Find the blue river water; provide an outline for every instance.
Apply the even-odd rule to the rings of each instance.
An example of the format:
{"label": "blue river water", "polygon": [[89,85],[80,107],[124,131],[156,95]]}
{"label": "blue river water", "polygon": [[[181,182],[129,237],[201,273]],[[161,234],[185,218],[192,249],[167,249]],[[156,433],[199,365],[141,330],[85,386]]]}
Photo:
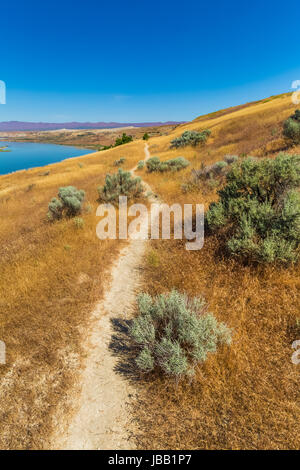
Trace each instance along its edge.
{"label": "blue river water", "polygon": [[0,151],[0,175],[10,173],[19,170],[27,169],[42,166],[49,164],[58,162],[68,158],[79,156],[94,152],[93,150],[61,145],[38,143],[29,143],[0,141],[0,147],[7,147],[7,151]]}

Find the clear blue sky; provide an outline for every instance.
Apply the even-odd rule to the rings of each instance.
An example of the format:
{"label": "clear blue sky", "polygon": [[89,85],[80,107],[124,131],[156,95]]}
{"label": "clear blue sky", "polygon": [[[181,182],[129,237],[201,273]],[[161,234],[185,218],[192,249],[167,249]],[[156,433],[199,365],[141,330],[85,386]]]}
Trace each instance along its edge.
{"label": "clear blue sky", "polygon": [[0,105],[0,121],[15,120],[59,122],[68,121],[124,121],[128,122],[172,120],[189,120],[204,113],[290,90],[291,82],[300,78],[300,56],[299,47],[300,1],[222,1],[134,0],[94,1],[90,0],[50,1],[15,0],[1,3],[1,45],[0,80],[5,80],[7,87],[7,105]]}

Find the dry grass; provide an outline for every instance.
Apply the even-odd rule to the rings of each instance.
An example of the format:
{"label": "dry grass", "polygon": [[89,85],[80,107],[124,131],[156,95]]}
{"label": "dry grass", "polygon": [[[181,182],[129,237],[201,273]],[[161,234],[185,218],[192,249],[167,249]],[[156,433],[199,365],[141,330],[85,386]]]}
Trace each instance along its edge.
{"label": "dry grass", "polygon": [[[234,329],[233,345],[210,357],[206,364],[199,369],[196,379],[190,383],[184,382],[176,386],[165,380],[158,378],[146,380],[140,388],[140,396],[137,412],[141,431],[137,439],[139,448],[157,449],[298,449],[300,444],[299,407],[299,369],[291,361],[292,341],[299,338],[299,331],[295,329],[296,319],[300,317],[300,266],[283,269],[246,267],[217,255],[218,240],[212,237],[206,237],[203,249],[197,252],[186,251],[182,241],[152,241],[150,251],[145,260],[145,291],[152,294],[164,292],[174,287],[191,295],[203,295],[218,319],[225,322]],[[286,144],[281,140],[280,132],[282,121],[293,111],[289,96],[285,96],[252,105],[215,118],[193,122],[176,129],[176,136],[188,128],[198,130],[208,127],[213,131],[206,146],[198,149],[188,148],[169,151],[170,136],[150,141],[150,150],[163,160],[181,155],[190,160],[193,167],[200,168],[201,162],[210,163],[222,159],[225,153],[238,154],[249,152],[259,155],[273,155]],[[191,193],[183,194],[181,188],[182,181],[189,178],[190,168],[177,173],[147,174],[145,170],[139,172],[165,202],[204,203],[206,207],[216,196],[216,191],[203,187]],[[269,153],[264,149],[266,145],[275,146]],[[279,133],[274,136],[270,131],[276,127]],[[299,147],[288,150],[300,153]]]}
{"label": "dry grass", "polygon": [[[101,299],[103,283],[120,248],[119,241],[100,241],[96,236],[97,185],[102,184],[107,171],[117,171],[112,162],[122,156],[126,157],[125,168],[132,168],[144,155],[142,142],[129,144],[124,147],[69,160],[43,168],[20,172],[0,177],[0,212],[1,216],[0,235],[0,339],[6,343],[8,364],[0,366],[0,409],[1,430],[0,449],[30,449],[47,448],[58,407],[66,415],[72,406],[67,393],[76,380],[82,357],[81,345],[88,325],[89,314],[95,301]],[[72,219],[49,224],[46,218],[47,206],[51,198],[57,195],[58,187],[71,184],[86,191],[85,208],[82,215],[85,226],[81,229],[76,228]],[[41,177],[48,170],[51,174]],[[82,169],[77,163],[83,163]]]}
{"label": "dry grass", "polygon": [[[82,358],[81,344],[87,329],[90,309],[101,296],[105,279],[121,245],[117,241],[101,242],[95,236],[97,186],[103,183],[106,171],[116,171],[113,162],[121,157],[127,158],[123,168],[128,169],[144,158],[144,141],[136,142],[107,151],[69,160],[43,168],[0,177],[0,270],[0,339],[7,343],[8,364],[1,367],[1,425],[0,448],[46,448],[58,411],[66,415],[72,406],[68,398],[68,389],[74,385]],[[298,338],[294,326],[299,315],[300,297],[299,267],[284,269],[245,267],[216,255],[218,240],[206,237],[204,248],[198,252],[187,252],[182,241],[153,241],[144,262],[145,290],[153,294],[175,287],[192,295],[204,295],[216,316],[235,330],[233,344],[214,355],[199,370],[195,381],[174,386],[160,378],[146,380],[139,387],[139,401],[135,416],[141,429],[137,441],[139,448],[152,449],[234,449],[299,448],[299,370],[291,362],[291,342]],[[176,128],[172,134],[149,140],[150,152],[164,160],[181,155],[191,161],[191,167],[178,173],[148,174],[145,169],[138,172],[165,202],[204,203],[206,207],[216,196],[216,191],[207,186],[183,195],[181,186],[189,177],[191,168],[221,160],[226,153],[237,154],[274,155],[285,146],[281,133],[281,122],[294,110],[289,96],[285,95],[212,114]],[[76,229],[71,219],[49,225],[45,218],[48,202],[60,186],[70,184],[85,189],[90,210],[83,213],[84,229]],[[204,147],[169,150],[170,140],[187,129],[199,130],[209,127],[213,133]],[[49,176],[40,176],[49,169]],[[298,147],[290,152],[300,152]]]}

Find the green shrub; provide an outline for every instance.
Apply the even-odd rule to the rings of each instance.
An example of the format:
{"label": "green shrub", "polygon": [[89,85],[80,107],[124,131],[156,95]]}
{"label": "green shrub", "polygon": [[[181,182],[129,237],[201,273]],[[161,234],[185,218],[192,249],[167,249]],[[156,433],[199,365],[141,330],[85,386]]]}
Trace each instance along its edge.
{"label": "green shrub", "polygon": [[102,151],[107,150],[113,148],[113,145],[104,145],[100,147],[99,146],[98,151]]}
{"label": "green shrub", "polygon": [[154,172],[159,171],[160,163],[161,165],[160,159],[156,156],[149,158],[146,163],[147,168],[148,172]]}
{"label": "green shrub", "polygon": [[206,360],[208,353],[215,353],[219,344],[231,344],[231,330],[223,323],[219,323],[213,315],[207,312],[207,308],[204,300],[197,298],[190,299],[185,295],[174,290],[167,294],[160,295],[154,298],[144,293],[137,297],[139,314],[133,321],[129,331],[137,351],[136,363],[139,370],[143,372],[149,372],[157,369],[167,375],[177,379],[194,374],[196,366]]}
{"label": "green shrub", "polygon": [[190,163],[190,162],[183,157],[181,157],[183,156],[172,159],[171,159],[164,163],[168,165],[168,169],[175,170],[173,171],[178,171],[187,167]]}
{"label": "green shrub", "polygon": [[148,172],[157,172],[174,171],[178,171],[185,168],[190,164],[188,160],[187,160],[183,157],[178,157],[174,159],[168,160],[163,162],[162,163],[158,157],[151,157],[151,158],[147,160],[146,164]]}
{"label": "green shrub", "polygon": [[139,177],[133,177],[130,173],[123,170],[119,168],[117,173],[112,175],[108,174],[106,175],[104,187],[98,187],[99,199],[100,202],[111,203],[118,203],[120,195],[124,195],[128,197],[128,199],[140,196],[143,191],[141,180]]}
{"label": "green shrub", "polygon": [[283,134],[287,140],[291,142],[293,144],[299,144],[300,142],[300,111],[299,109],[295,111],[295,113],[286,120],[283,125]]}
{"label": "green shrub", "polygon": [[122,137],[116,139],[114,146],[117,146],[125,144],[130,142],[134,140],[133,139],[132,136],[128,135],[125,132],[124,134],[123,132]]}
{"label": "green shrub", "polygon": [[145,164],[146,163],[142,160],[138,162],[137,169],[140,170],[144,168]]}
{"label": "green shrub", "polygon": [[85,192],[76,188],[72,186],[66,187],[60,187],[58,194],[58,198],[53,198],[50,202],[48,206],[48,218],[51,220],[60,219],[64,216],[73,217],[80,213],[82,208],[82,203],[85,196]]}
{"label": "green shrub", "polygon": [[298,257],[298,249],[300,241],[300,194],[298,190],[300,181],[300,156],[280,154],[273,160],[269,159],[259,160],[248,158],[243,161],[232,166],[227,175],[227,182],[224,188],[219,191],[220,200],[211,204],[205,218],[207,228],[212,232],[218,233],[226,252],[233,256],[248,262],[252,261],[264,263],[280,262],[284,263],[295,262]]}
{"label": "green shrub", "polygon": [[177,148],[184,147],[189,145],[194,146],[196,146],[200,144],[204,144],[211,133],[210,129],[206,129],[201,132],[193,131],[186,130],[181,136],[176,138],[171,141],[171,145],[170,148]]}
{"label": "green shrub", "polygon": [[143,136],[143,140],[147,141],[150,137],[148,133],[145,133]]}

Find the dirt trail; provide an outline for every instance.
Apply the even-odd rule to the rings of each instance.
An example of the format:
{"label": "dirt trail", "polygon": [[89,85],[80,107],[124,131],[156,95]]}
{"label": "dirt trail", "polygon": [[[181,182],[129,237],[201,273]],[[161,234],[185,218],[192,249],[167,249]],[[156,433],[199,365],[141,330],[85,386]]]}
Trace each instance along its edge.
{"label": "dirt trail", "polygon": [[[111,278],[103,300],[99,302],[92,314],[92,327],[85,347],[87,356],[86,357],[85,366],[80,379],[82,385],[77,410],[63,435],[56,438],[53,444],[53,448],[60,449],[117,449],[134,449],[134,444],[129,440],[130,432],[130,417],[128,409],[128,402],[134,398],[134,391],[128,382],[114,371],[116,359],[111,353],[108,348],[112,333],[112,329],[110,320],[115,317],[130,317],[135,298],[140,286],[141,276],[139,269],[146,247],[146,240],[132,240],[121,252],[111,271]],[[150,156],[147,143],[144,148],[146,161]],[[147,218],[140,229],[147,231]],[[133,175],[137,167],[130,171]],[[148,191],[152,189],[145,184]]]}

